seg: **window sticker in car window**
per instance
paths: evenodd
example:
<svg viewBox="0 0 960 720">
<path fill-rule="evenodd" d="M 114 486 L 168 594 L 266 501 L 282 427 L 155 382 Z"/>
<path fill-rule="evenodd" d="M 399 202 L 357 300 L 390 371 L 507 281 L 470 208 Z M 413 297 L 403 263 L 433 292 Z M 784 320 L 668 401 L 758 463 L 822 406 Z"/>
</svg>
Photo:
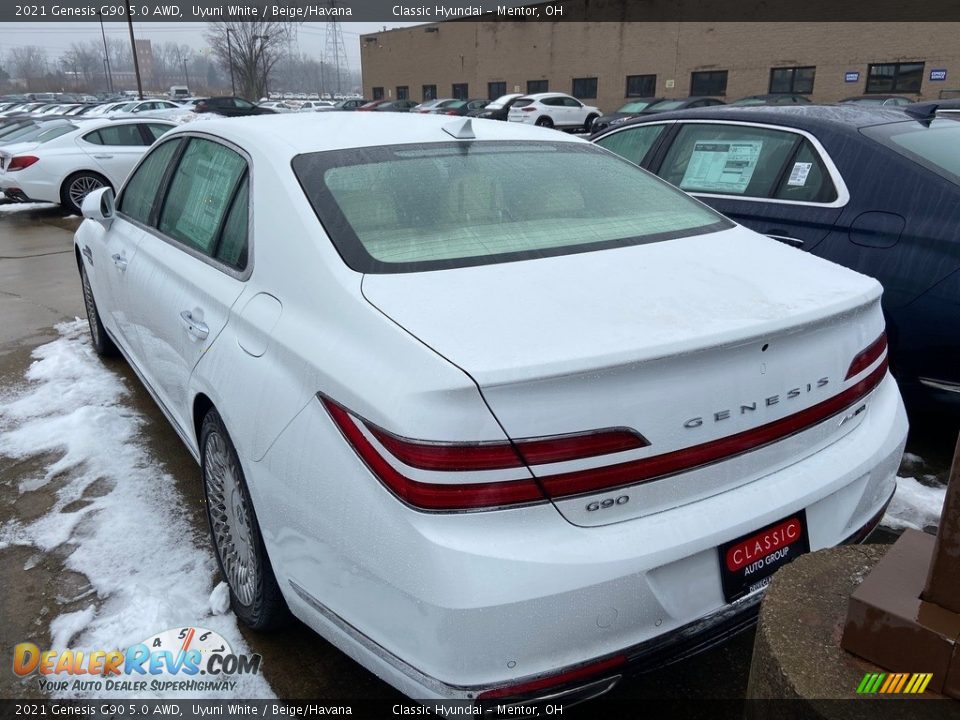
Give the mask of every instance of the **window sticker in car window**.
<svg viewBox="0 0 960 720">
<path fill-rule="evenodd" d="M 688 165 L 680 185 L 681 189 L 743 194 L 751 180 L 763 146 L 763 140 L 728 142 L 700 141 L 696 142 Z"/>
<path fill-rule="evenodd" d="M 787 185 L 792 186 L 804 186 L 810 173 L 813 163 L 809 162 L 795 162 L 790 174 Z"/>
</svg>

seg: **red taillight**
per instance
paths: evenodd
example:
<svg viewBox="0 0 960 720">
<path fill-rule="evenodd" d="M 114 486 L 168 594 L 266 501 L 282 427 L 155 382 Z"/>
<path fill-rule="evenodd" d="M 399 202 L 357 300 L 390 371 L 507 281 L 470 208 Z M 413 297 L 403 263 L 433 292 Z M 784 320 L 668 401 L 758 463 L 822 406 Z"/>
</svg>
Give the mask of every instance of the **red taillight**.
<svg viewBox="0 0 960 720">
<path fill-rule="evenodd" d="M 620 428 L 607 429 L 588 433 L 524 440 L 516 442 L 456 443 L 425 442 L 399 437 L 358 418 L 328 398 L 319 396 L 338 427 L 355 450 L 383 483 L 402 499 L 417 507 L 433 510 L 475 509 L 544 501 L 545 497 L 536 480 L 526 473 L 526 464 L 555 463 L 642 448 L 649 442 L 631 430 Z M 488 483 L 427 483 L 408 478 L 393 466 L 364 434 L 358 423 L 362 424 L 384 449 L 405 465 L 422 470 L 448 472 L 517 469 L 522 478 Z"/>
<path fill-rule="evenodd" d="M 371 470 L 388 488 L 404 501 L 418 508 L 429 510 L 462 510 L 486 508 L 545 501 L 544 495 L 534 479 L 528 478 L 498 482 L 453 484 L 427 483 L 409 478 L 397 471 L 376 449 L 363 434 L 349 412 L 329 399 L 321 396 L 321 400 L 336 424 L 350 444 Z"/>
<path fill-rule="evenodd" d="M 554 675 L 540 678 L 483 692 L 478 695 L 478 700 L 488 700 L 508 698 L 523 698 L 529 696 L 535 696 L 545 690 L 587 679 L 616 669 L 626 664 L 627 657 L 618 655 Z"/>
<path fill-rule="evenodd" d="M 39 157 L 28 155 L 23 156 L 18 156 L 11 158 L 7 167 L 7 171 L 14 171 L 26 168 L 34 164 L 39 161 Z"/>
<path fill-rule="evenodd" d="M 643 437 L 628 429 L 608 429 L 587 433 L 517 441 L 465 444 L 443 443 L 426 443 L 398 437 L 366 421 L 365 426 L 386 449 L 404 464 L 420 469 L 439 471 L 466 471 L 520 468 L 527 464 L 559 463 L 645 447 L 649 444 Z"/>
<path fill-rule="evenodd" d="M 887 339 L 884 331 L 878 338 L 865 349 L 858 354 L 852 361 L 845 378 L 847 380 L 851 379 L 873 364 L 883 353 L 887 347 Z"/>
<path fill-rule="evenodd" d="M 523 112 L 532 112 L 537 108 L 529 106 L 527 106 L 519 109 Z"/>
</svg>

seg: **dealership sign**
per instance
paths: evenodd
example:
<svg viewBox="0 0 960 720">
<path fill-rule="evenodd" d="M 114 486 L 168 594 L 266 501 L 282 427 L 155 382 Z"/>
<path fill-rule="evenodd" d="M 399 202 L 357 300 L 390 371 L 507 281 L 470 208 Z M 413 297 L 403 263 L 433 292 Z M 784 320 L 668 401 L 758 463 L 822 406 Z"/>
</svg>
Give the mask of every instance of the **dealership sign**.
<svg viewBox="0 0 960 720">
<path fill-rule="evenodd" d="M 851 83 L 858 82 L 860 77 L 860 71 L 850 71 L 845 73 L 844 82 Z"/>
<path fill-rule="evenodd" d="M 931 69 L 929 75 L 929 81 L 945 81 L 947 76 L 947 69 Z"/>
</svg>

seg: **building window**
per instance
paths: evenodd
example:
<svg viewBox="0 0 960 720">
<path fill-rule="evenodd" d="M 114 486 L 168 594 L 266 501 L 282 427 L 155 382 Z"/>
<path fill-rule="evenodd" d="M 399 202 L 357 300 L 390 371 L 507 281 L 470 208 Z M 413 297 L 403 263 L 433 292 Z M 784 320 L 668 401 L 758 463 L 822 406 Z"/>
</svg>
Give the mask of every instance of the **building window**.
<svg viewBox="0 0 960 720">
<path fill-rule="evenodd" d="M 770 75 L 769 93 L 774 94 L 780 93 L 809 94 L 813 92 L 816 67 L 808 67 L 776 68 L 771 68 Z"/>
<path fill-rule="evenodd" d="M 488 82 L 488 99 L 493 100 L 498 98 L 506 94 L 506 82 Z"/>
<path fill-rule="evenodd" d="M 598 80 L 595 78 L 574 78 L 572 84 L 572 95 L 577 98 L 593 99 L 597 97 Z"/>
<path fill-rule="evenodd" d="M 422 98 L 424 102 L 431 100 L 437 99 L 437 87 L 434 83 L 433 85 L 422 85 Z"/>
<path fill-rule="evenodd" d="M 711 71 L 695 72 L 691 73 L 691 85 L 690 96 L 706 96 L 725 95 L 727 85 L 728 71 L 723 70 L 721 71 Z"/>
<path fill-rule="evenodd" d="M 865 93 L 919 93 L 922 85 L 924 66 L 924 62 L 910 62 L 906 63 L 869 64 Z"/>
<path fill-rule="evenodd" d="M 373 100 L 380 100 L 384 99 L 384 87 L 372 87 Z"/>
<path fill-rule="evenodd" d="M 409 98 L 409 86 L 396 86 L 396 100 L 405 100 Z"/>
<path fill-rule="evenodd" d="M 454 99 L 463 100 L 468 99 L 468 83 L 457 83 L 452 85 L 452 95 Z"/>
<path fill-rule="evenodd" d="M 655 96 L 656 90 L 656 75 L 632 75 L 626 77 L 626 84 L 625 97 L 651 97 Z"/>
<path fill-rule="evenodd" d="M 527 94 L 531 94 L 548 92 L 548 80 L 527 80 Z"/>
</svg>

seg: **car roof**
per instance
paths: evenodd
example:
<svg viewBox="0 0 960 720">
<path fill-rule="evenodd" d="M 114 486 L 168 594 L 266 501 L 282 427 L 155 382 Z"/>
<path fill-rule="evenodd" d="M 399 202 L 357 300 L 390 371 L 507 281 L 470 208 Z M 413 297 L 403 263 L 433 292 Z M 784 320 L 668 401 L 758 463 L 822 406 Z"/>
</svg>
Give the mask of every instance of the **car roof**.
<svg viewBox="0 0 960 720">
<path fill-rule="evenodd" d="M 646 122 L 662 122 L 676 119 L 735 120 L 788 126 L 811 130 L 845 128 L 853 131 L 867 126 L 916 120 L 901 108 L 886 106 L 863 106 L 855 104 L 821 105 L 809 105 L 749 106 L 719 105 L 703 108 L 668 111 L 632 120 L 618 126 L 618 129 Z"/>
<path fill-rule="evenodd" d="M 529 98 L 535 100 L 552 97 L 574 97 L 568 93 L 558 92 L 545 92 L 541 93 L 537 93 L 524 95 L 523 97 Z"/>
<path fill-rule="evenodd" d="M 287 160 L 299 154 L 344 149 L 388 145 L 453 142 L 455 138 L 444 131 L 444 127 L 458 128 L 470 120 L 476 140 L 524 140 L 584 143 L 583 139 L 530 125 L 472 118 L 453 119 L 442 115 L 413 115 L 402 113 L 328 113 L 308 114 L 291 113 L 205 120 L 201 123 L 186 123 L 171 131 L 166 137 L 192 132 L 213 134 L 247 149 L 255 149 L 271 157 Z"/>
</svg>

